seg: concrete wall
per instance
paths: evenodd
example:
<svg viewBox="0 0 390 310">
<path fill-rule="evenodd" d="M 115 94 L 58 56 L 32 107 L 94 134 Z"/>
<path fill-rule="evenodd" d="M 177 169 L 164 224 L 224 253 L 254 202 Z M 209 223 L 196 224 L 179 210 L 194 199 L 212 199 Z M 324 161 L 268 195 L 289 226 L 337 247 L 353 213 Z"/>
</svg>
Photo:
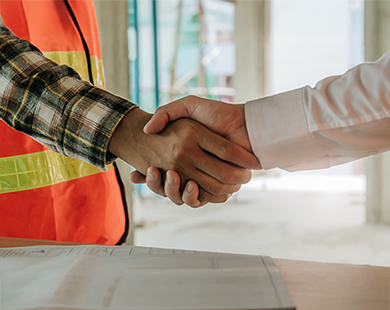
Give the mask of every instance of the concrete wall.
<svg viewBox="0 0 390 310">
<path fill-rule="evenodd" d="M 235 40 L 236 44 L 236 73 L 234 77 L 233 85 L 237 92 L 234 102 L 244 102 L 252 99 L 261 97 L 267 94 L 268 85 L 267 84 L 268 68 L 267 64 L 269 40 L 270 10 L 270 0 L 265 0 L 261 1 L 257 0 L 236 0 Z"/>
<path fill-rule="evenodd" d="M 104 66 L 106 82 L 106 89 L 116 94 L 129 99 L 130 97 L 129 72 L 128 41 L 127 39 L 128 15 L 127 1 L 119 0 L 94 0 L 98 20 L 103 62 Z M 126 244 L 133 244 L 134 238 L 134 226 L 132 220 L 132 199 L 133 187 L 128 177 L 131 170 L 131 166 L 119 159 L 117 163 L 122 179 L 126 189 L 126 196 L 128 204 L 130 217 L 130 231 Z"/>
<path fill-rule="evenodd" d="M 390 153 L 385 153 L 365 159 L 365 169 L 367 180 L 366 207 L 366 217 L 368 223 L 377 224 L 390 224 Z M 366 61 L 374 61 L 381 57 L 386 52 L 390 49 L 390 1 L 366 0 L 365 7 L 365 57 Z"/>
</svg>

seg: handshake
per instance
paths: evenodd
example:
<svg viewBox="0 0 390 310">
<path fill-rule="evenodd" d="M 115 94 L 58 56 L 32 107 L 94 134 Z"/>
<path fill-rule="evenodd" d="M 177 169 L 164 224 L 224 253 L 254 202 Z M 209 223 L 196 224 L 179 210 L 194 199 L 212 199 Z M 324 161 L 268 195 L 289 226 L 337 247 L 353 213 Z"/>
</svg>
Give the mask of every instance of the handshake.
<svg viewBox="0 0 390 310">
<path fill-rule="evenodd" d="M 127 162 L 138 170 L 130 174 L 130 180 L 134 183 L 146 183 L 153 192 L 169 198 L 178 205 L 185 203 L 192 207 L 199 207 L 211 202 L 217 203 L 224 202 L 245 183 L 249 182 L 251 175 L 250 169 L 261 169 L 259 161 L 253 154 L 246 127 L 244 108 L 244 104 L 229 104 L 218 101 L 201 98 L 194 96 L 188 96 L 159 108 L 153 116 L 137 108 L 130 111 L 118 125 L 110 141 L 109 151 Z"/>
</svg>

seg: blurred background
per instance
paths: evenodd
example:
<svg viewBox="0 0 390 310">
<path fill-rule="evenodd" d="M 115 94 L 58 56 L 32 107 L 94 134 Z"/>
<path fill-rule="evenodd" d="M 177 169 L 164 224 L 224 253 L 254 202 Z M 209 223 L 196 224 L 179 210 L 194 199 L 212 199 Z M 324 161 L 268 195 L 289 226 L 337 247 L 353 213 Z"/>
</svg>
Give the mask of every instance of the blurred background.
<svg viewBox="0 0 390 310">
<path fill-rule="evenodd" d="M 313 86 L 320 80 L 331 75 L 337 75 L 362 62 L 376 60 L 390 48 L 390 2 L 368 0 L 116 0 L 95 2 L 98 17 L 107 85 L 109 90 L 128 98 L 150 112 L 172 100 L 191 94 L 234 103 L 239 103 L 308 85 Z M 132 221 L 132 227 L 127 244 L 267 255 L 277 258 L 383 265 L 390 266 L 390 189 L 390 154 L 381 154 L 370 158 L 322 170 L 291 173 L 278 169 L 254 172 L 251 182 L 247 184 L 225 204 L 211 204 L 195 210 L 185 206 L 179 207 L 150 192 L 146 186 L 126 184 L 127 194 Z M 120 166 L 123 179 L 127 181 L 131 167 L 121 161 Z"/>
</svg>

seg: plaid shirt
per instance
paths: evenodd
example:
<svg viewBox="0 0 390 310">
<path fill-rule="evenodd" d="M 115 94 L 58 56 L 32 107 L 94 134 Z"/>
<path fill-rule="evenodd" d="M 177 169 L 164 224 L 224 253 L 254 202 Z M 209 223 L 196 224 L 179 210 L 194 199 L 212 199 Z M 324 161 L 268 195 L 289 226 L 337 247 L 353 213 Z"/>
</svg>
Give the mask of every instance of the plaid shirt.
<svg viewBox="0 0 390 310">
<path fill-rule="evenodd" d="M 92 86 L 89 82 L 81 80 L 80 76 L 70 67 L 63 65 L 59 65 L 44 57 L 38 49 L 27 41 L 19 39 L 7 28 L 3 26 L 0 16 L 0 119 L 4 120 L 9 126 L 30 136 L 47 147 L 68 157 L 79 158 L 102 169 L 109 163 L 113 162 L 116 158 L 108 152 L 108 144 L 111 136 L 117 125 L 126 113 L 137 106 L 127 100 L 102 89 Z"/>
</svg>

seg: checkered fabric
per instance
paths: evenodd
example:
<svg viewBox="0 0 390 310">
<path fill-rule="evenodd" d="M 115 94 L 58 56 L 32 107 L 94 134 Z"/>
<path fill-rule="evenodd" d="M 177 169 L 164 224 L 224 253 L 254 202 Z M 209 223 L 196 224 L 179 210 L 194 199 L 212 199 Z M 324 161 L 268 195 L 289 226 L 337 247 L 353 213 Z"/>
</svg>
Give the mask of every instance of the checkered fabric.
<svg viewBox="0 0 390 310">
<path fill-rule="evenodd" d="M 102 169 L 115 160 L 114 156 L 107 151 L 110 138 L 117 125 L 126 113 L 137 106 L 127 100 L 83 81 L 73 69 L 64 65 L 59 65 L 45 57 L 36 47 L 24 40 L 19 39 L 6 27 L 0 25 L 0 118 L 13 128 L 27 134 L 47 147 L 68 157 L 79 158 Z"/>
</svg>

